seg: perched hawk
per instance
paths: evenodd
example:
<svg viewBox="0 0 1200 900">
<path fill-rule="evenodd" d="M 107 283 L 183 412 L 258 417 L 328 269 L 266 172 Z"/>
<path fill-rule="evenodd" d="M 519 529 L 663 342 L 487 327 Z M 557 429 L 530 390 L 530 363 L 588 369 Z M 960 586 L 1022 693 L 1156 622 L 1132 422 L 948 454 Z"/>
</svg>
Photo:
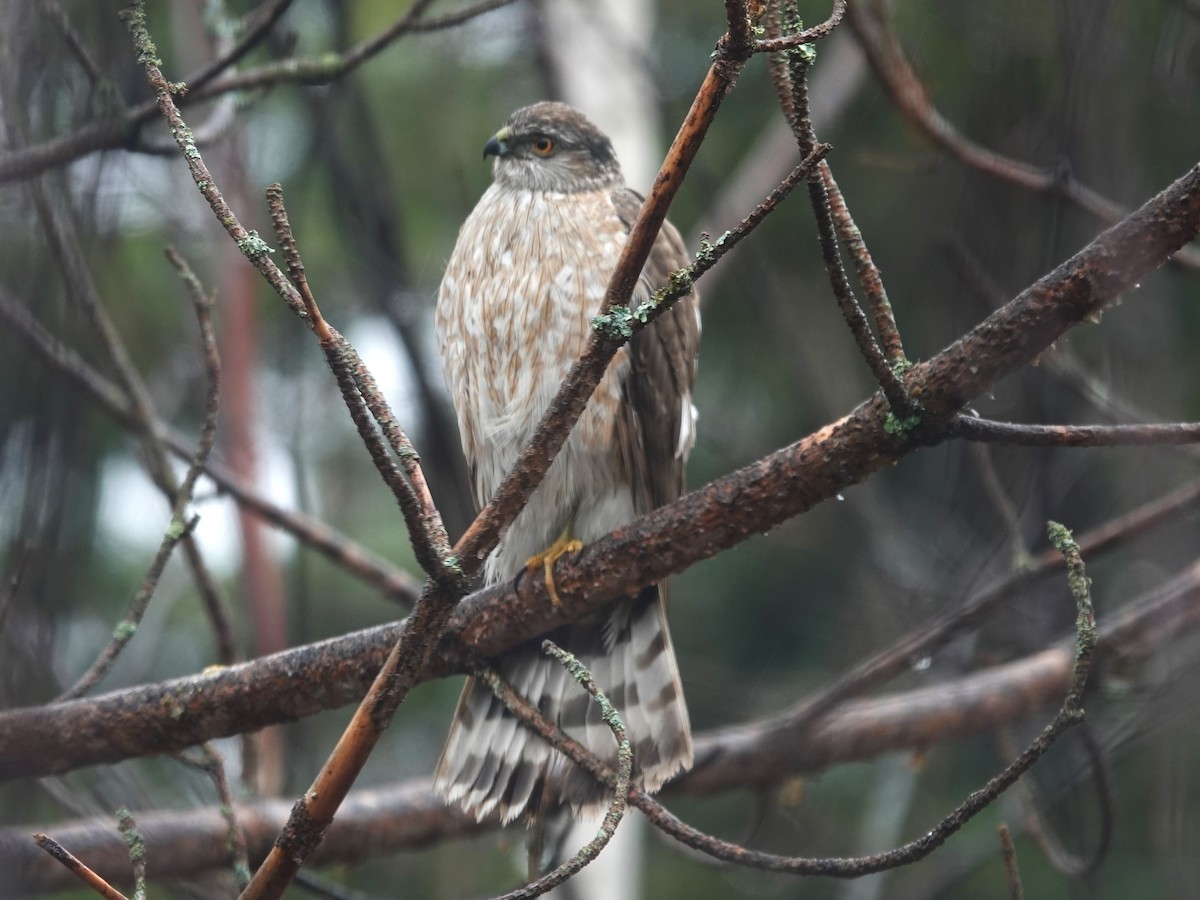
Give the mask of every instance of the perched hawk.
<svg viewBox="0 0 1200 900">
<path fill-rule="evenodd" d="M 563 103 L 544 102 L 516 110 L 483 150 L 494 158 L 492 183 L 462 227 L 440 288 L 436 318 L 439 347 L 479 505 L 492 496 L 526 444 L 572 363 L 580 356 L 623 245 L 642 203 L 640 196 L 626 186 L 610 140 L 579 112 Z M 484 564 L 485 581 L 493 585 L 546 562 L 547 579 L 554 558 L 682 495 L 686 463 L 695 435 L 692 399 L 700 329 L 697 298 L 694 291 L 619 351 L 545 479 Z M 666 583 L 660 583 L 584 622 L 562 628 L 549 637 L 580 658 L 623 716 L 633 750 L 635 781 L 651 792 L 693 761 L 689 721 L 666 619 Z M 470 680 L 464 690 L 434 779 L 437 791 L 481 819 L 496 811 L 505 822 L 536 812 L 544 794 L 583 815 L 608 799 L 592 778 L 517 722 L 483 684 Z M 596 705 L 557 663 L 543 655 L 536 641 L 499 659 L 498 671 L 549 718 L 599 756 L 615 764 L 616 744 Z M 630 303 L 641 303 L 689 260 L 678 232 L 667 222 L 658 236 Z"/>
</svg>

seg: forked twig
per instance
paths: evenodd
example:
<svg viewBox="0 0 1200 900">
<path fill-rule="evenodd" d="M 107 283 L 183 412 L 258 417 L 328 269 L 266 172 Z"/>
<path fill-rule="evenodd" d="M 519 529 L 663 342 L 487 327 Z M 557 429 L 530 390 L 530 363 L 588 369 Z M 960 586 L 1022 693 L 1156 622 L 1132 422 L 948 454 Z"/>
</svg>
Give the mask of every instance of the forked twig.
<svg viewBox="0 0 1200 900">
<path fill-rule="evenodd" d="M 283 249 L 289 276 L 300 295 L 309 321 L 337 381 L 347 408 L 379 474 L 392 492 L 404 516 L 416 558 L 423 569 L 433 580 L 457 582 L 459 575 L 450 557 L 449 539 L 428 487 L 417 451 L 395 417 L 372 376 L 350 343 L 326 322 L 313 295 L 286 211 L 281 184 L 275 183 L 267 189 L 267 199 L 277 237 Z M 379 438 L 379 430 L 384 434 L 400 469 Z"/>
<path fill-rule="evenodd" d="M 898 423 L 915 424 L 917 408 L 900 377 L 909 367 L 903 355 L 898 331 L 878 273 L 834 181 L 829 166 L 824 164 L 818 176 L 809 180 L 808 187 L 823 261 L 835 299 L 863 357 L 883 392 Z M 782 52 L 782 60 L 773 60 L 772 73 L 783 112 L 791 126 L 802 154 L 809 152 L 817 141 L 810 117 L 807 78 L 816 57 L 815 49 L 805 42 Z M 889 349 L 886 356 L 870 329 L 868 321 L 851 288 L 838 248 L 838 229 L 835 220 L 840 224 L 840 232 L 851 250 L 874 310 L 877 326 Z M 800 33 L 798 15 L 793 4 L 786 4 L 781 14 L 773 12 L 768 25 L 774 29 L 784 28 L 793 34 Z"/>
</svg>

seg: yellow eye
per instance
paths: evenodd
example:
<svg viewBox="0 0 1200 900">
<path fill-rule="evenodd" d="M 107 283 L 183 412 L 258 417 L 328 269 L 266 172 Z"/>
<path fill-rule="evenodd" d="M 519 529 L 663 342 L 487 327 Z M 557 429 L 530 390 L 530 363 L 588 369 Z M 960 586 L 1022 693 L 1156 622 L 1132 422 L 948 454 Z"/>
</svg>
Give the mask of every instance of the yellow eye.
<svg viewBox="0 0 1200 900">
<path fill-rule="evenodd" d="M 542 135 L 538 137 L 533 141 L 532 148 L 536 154 L 543 157 L 548 156 L 554 151 L 555 147 L 554 141 L 550 137 Z"/>
</svg>

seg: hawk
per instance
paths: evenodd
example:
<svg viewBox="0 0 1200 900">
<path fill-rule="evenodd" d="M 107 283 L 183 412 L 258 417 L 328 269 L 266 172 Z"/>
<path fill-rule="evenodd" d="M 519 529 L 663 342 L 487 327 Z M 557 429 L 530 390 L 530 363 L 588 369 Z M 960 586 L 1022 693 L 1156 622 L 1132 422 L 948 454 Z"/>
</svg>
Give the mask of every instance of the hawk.
<svg viewBox="0 0 1200 900">
<path fill-rule="evenodd" d="M 484 158 L 493 157 L 493 181 L 463 225 L 440 286 L 436 315 L 438 344 L 479 506 L 485 504 L 512 468 L 570 367 L 583 350 L 619 255 L 643 200 L 626 186 L 610 140 L 580 112 L 560 102 L 542 102 L 517 110 L 484 146 Z M 697 294 L 693 291 L 618 352 L 544 480 L 483 565 L 487 585 L 511 579 L 523 570 L 544 565 L 551 597 L 558 600 L 549 573 L 554 559 L 683 494 L 686 463 L 695 438 L 694 388 L 700 328 Z M 688 715 L 666 620 L 666 582 L 648 588 L 590 619 L 560 629 L 549 637 L 581 659 L 621 713 L 633 748 L 635 782 L 652 792 L 693 761 Z M 594 779 L 517 722 L 485 685 L 472 679 L 465 686 L 435 776 L 435 790 L 479 819 L 496 812 L 504 822 L 536 815 L 545 793 L 584 816 L 607 801 Z M 617 746 L 594 701 L 533 641 L 498 660 L 498 671 L 552 721 L 603 759 L 615 764 Z M 678 231 L 667 222 L 657 237 L 630 303 L 636 307 L 689 260 Z"/>
</svg>

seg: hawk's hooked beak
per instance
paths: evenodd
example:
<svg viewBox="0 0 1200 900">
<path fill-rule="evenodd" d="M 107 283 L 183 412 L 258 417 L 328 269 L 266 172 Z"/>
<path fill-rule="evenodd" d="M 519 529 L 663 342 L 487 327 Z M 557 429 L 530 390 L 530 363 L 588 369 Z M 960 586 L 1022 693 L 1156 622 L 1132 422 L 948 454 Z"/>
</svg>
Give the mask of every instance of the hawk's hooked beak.
<svg viewBox="0 0 1200 900">
<path fill-rule="evenodd" d="M 485 145 L 483 152 L 484 159 L 490 156 L 502 156 L 506 155 L 508 151 L 507 140 L 509 136 L 509 132 L 507 128 L 501 128 L 494 136 L 489 139 Z"/>
</svg>

